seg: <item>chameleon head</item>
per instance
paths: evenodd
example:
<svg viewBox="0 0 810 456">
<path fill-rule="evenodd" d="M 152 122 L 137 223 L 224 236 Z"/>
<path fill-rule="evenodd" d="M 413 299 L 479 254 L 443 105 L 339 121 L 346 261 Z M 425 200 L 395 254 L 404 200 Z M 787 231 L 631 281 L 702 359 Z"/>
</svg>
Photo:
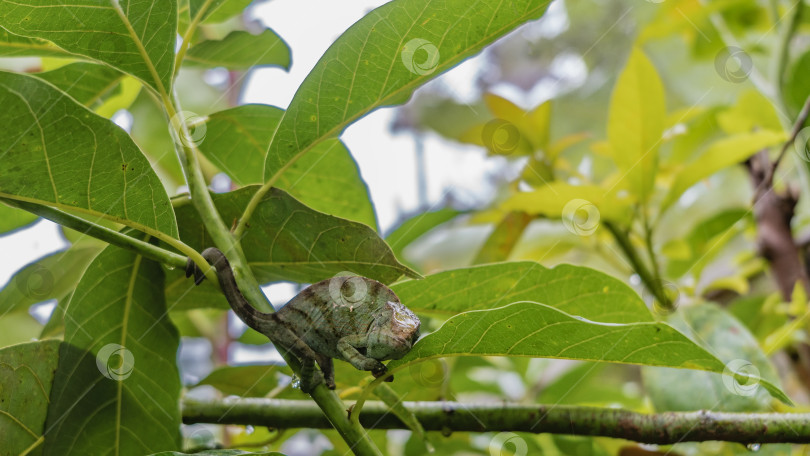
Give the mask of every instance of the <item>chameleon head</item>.
<svg viewBox="0 0 810 456">
<path fill-rule="evenodd" d="M 381 312 L 380 317 L 373 324 L 368 335 L 368 344 L 366 353 L 368 357 L 378 360 L 400 359 L 410 351 L 419 336 L 420 320 L 414 313 L 398 301 L 386 301 L 385 306 L 386 312 Z"/>
</svg>

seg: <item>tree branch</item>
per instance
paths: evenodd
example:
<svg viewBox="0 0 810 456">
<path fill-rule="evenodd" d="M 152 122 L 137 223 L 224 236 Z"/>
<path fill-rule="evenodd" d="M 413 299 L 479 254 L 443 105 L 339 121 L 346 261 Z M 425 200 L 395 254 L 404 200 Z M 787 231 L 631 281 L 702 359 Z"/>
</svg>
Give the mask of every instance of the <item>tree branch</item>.
<svg viewBox="0 0 810 456">
<path fill-rule="evenodd" d="M 464 404 L 456 402 L 403 402 L 405 408 L 415 414 L 426 430 L 435 431 L 484 432 L 527 432 L 611 437 L 652 444 L 671 444 L 690 441 L 708 441 L 715 440 L 744 443 L 810 443 L 810 413 L 734 413 L 705 411 L 646 414 L 619 409 L 570 406 L 531 405 L 503 403 L 491 404 Z M 202 423 L 256 425 L 278 428 L 331 428 L 329 421 L 312 401 L 254 398 L 205 402 L 183 400 L 183 420 L 185 424 Z M 382 402 L 372 401 L 367 403 L 360 418 L 361 423 L 368 429 L 408 429 Z"/>
</svg>

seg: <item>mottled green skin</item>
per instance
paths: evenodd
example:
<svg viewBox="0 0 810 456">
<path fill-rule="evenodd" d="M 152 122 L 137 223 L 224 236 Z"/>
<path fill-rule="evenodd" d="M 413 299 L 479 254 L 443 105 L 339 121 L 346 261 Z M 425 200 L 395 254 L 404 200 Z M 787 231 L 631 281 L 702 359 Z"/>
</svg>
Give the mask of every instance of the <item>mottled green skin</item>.
<svg viewBox="0 0 810 456">
<path fill-rule="evenodd" d="M 235 313 L 250 327 L 265 335 L 282 348 L 294 354 L 301 362 L 301 389 L 308 393 L 320 380 L 314 368 L 316 362 L 320 366 L 327 387 L 335 389 L 332 358 L 345 360 L 358 369 L 370 371 L 379 378 L 387 370 L 381 361 L 401 358 L 411 349 L 419 335 L 420 320 L 401 303 L 392 290 L 377 281 L 359 276 L 341 276 L 319 282 L 305 289 L 275 313 L 263 313 L 252 307 L 238 289 L 230 266 L 223 253 L 213 247 L 202 252 L 203 257 L 216 268 L 221 287 Z M 199 284 L 205 276 L 189 259 L 187 275 L 194 274 Z"/>
</svg>

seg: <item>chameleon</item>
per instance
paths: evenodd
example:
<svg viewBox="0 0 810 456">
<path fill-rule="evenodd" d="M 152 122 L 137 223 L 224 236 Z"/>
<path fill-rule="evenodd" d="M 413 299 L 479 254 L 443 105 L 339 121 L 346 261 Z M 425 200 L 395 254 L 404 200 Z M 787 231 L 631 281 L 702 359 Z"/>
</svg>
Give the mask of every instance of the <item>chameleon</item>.
<svg viewBox="0 0 810 456">
<path fill-rule="evenodd" d="M 214 267 L 224 295 L 237 316 L 250 327 L 266 336 L 286 351 L 293 354 L 301 362 L 300 385 L 302 392 L 309 393 L 322 379 L 330 390 L 335 388 L 333 359 L 344 360 L 359 370 L 370 371 L 376 378 L 386 374 L 386 367 L 381 361 L 400 358 L 410 351 L 420 334 L 420 321 L 414 313 L 402 304 L 394 292 L 380 282 L 361 276 L 337 276 L 314 284 L 304 289 L 275 313 L 263 313 L 251 306 L 239 289 L 229 262 L 221 250 L 211 247 L 202 252 L 203 258 Z M 205 277 L 197 265 L 189 258 L 186 269 L 186 277 L 195 276 L 195 284 L 201 284 Z M 315 362 L 320 368 L 320 374 L 315 369 Z M 392 381 L 394 377 L 390 376 L 385 381 Z"/>
</svg>

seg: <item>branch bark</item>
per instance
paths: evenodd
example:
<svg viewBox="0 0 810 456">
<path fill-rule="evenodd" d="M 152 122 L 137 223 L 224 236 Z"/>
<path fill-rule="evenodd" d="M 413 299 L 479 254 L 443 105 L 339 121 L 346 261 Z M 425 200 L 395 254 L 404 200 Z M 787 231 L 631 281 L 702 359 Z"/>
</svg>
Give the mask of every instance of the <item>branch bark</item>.
<svg viewBox="0 0 810 456">
<path fill-rule="evenodd" d="M 744 443 L 810 443 L 810 413 L 732 413 L 704 411 L 645 414 L 619 409 L 570 406 L 533 405 L 501 403 L 491 404 L 464 404 L 456 402 L 403 402 L 406 409 L 415 414 L 426 430 L 435 431 L 484 432 L 528 432 L 611 437 L 652 444 L 671 444 L 690 441 L 708 441 L 715 440 Z M 305 400 L 249 398 L 244 399 L 204 402 L 183 400 L 183 420 L 185 424 L 205 423 L 265 426 L 273 428 L 331 428 L 332 426 L 315 403 Z M 371 401 L 366 404 L 359 420 L 366 429 L 406 429 L 408 428 L 379 401 Z"/>
</svg>

